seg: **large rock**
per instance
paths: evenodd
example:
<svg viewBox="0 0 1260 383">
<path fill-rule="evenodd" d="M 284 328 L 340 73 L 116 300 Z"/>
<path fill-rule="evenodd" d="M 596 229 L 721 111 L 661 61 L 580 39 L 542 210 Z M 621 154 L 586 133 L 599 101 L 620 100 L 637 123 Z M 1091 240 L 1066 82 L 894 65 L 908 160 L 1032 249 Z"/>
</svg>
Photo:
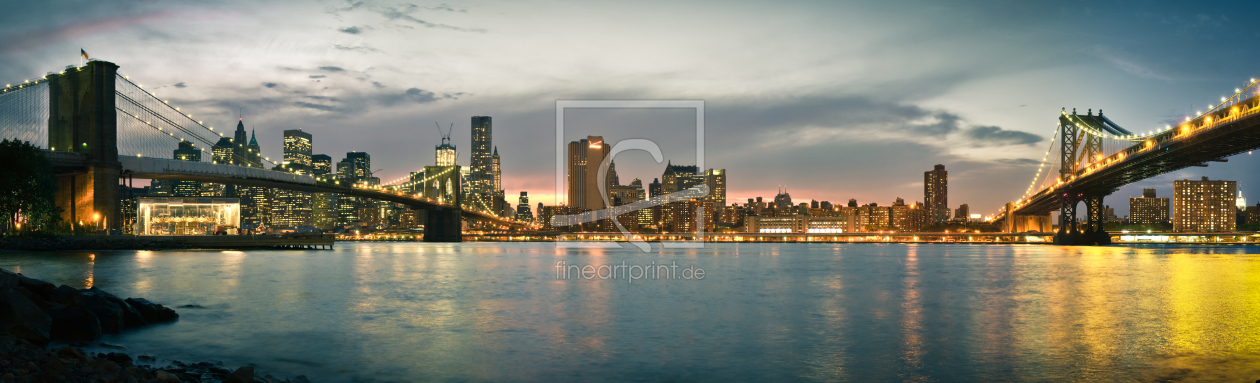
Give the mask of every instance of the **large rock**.
<svg viewBox="0 0 1260 383">
<path fill-rule="evenodd" d="M 178 319 L 178 314 L 173 310 L 165 307 L 159 304 L 154 303 L 142 298 L 128 298 L 124 301 L 131 305 L 135 310 L 139 312 L 146 322 L 151 323 L 158 323 L 172 321 Z"/>
<path fill-rule="evenodd" d="M 20 279 L 20 275 L 0 268 L 0 289 L 4 289 L 8 288 L 17 287 Z"/>
<path fill-rule="evenodd" d="M 50 333 L 53 340 L 91 342 L 100 338 L 102 331 L 100 322 L 92 312 L 82 307 L 71 307 L 52 310 L 48 313 L 52 320 L 52 325 Z"/>
<path fill-rule="evenodd" d="M 78 289 L 73 288 L 66 285 L 61 285 L 54 290 L 53 292 L 51 301 L 65 306 L 66 307 L 82 307 L 85 302 L 84 298 Z"/>
<path fill-rule="evenodd" d="M 19 275 L 19 285 L 36 294 L 45 301 L 51 300 L 53 292 L 56 288 L 56 285 L 48 282 L 27 277 Z"/>
<path fill-rule="evenodd" d="M 243 366 L 230 374 L 222 383 L 254 383 L 254 368 L 251 366 Z"/>
<path fill-rule="evenodd" d="M 26 296 L 12 288 L 0 289 L 0 330 L 7 332 L 19 338 L 27 340 L 37 344 L 47 343 L 50 339 L 52 322 L 50 317 Z"/>
<path fill-rule="evenodd" d="M 97 300 L 98 299 L 106 301 L 118 306 L 121 310 L 122 318 L 122 327 L 127 328 L 140 327 L 149 324 L 140 313 L 133 307 L 121 298 L 94 287 L 80 291 L 87 301 Z"/>
<path fill-rule="evenodd" d="M 84 308 L 92 312 L 98 319 L 103 333 L 114 334 L 119 333 L 124 327 L 123 311 L 119 306 L 103 299 L 93 299 L 84 304 Z"/>
</svg>

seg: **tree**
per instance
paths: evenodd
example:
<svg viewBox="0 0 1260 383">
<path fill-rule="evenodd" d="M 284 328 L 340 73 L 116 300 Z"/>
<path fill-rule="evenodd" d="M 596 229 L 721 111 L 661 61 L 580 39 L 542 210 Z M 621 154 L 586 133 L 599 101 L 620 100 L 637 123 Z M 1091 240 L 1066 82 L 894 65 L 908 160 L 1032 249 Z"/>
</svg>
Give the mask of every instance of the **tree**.
<svg viewBox="0 0 1260 383">
<path fill-rule="evenodd" d="M 52 164 L 43 154 L 38 147 L 24 141 L 6 139 L 0 142 L 0 224 L 4 232 L 10 232 L 16 229 L 30 230 L 51 229 L 60 219 L 60 208 L 56 207 L 54 196 L 57 189 L 57 179 L 52 170 Z"/>
</svg>

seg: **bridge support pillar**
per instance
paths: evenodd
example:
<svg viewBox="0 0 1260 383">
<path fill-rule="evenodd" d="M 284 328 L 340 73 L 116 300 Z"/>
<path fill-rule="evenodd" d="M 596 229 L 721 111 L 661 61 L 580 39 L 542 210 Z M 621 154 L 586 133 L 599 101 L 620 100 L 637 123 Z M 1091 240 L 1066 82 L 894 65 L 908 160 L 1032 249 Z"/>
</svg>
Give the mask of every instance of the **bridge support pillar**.
<svg viewBox="0 0 1260 383">
<path fill-rule="evenodd" d="M 1061 203 L 1059 225 L 1059 229 L 1054 238 L 1054 244 L 1059 245 L 1075 245 L 1079 242 L 1081 235 L 1077 228 L 1076 207 L 1078 201 L 1075 196 L 1065 194 L 1061 199 Z"/>
<path fill-rule="evenodd" d="M 454 208 L 439 207 L 432 210 L 428 210 L 426 213 L 424 237 L 424 242 L 462 242 L 462 210 Z"/>
<path fill-rule="evenodd" d="M 1087 208 L 1087 223 L 1079 244 L 1086 245 L 1111 245 L 1111 240 L 1110 235 L 1104 230 L 1103 225 L 1106 221 L 1105 212 L 1103 201 L 1104 195 L 1100 194 L 1086 196 L 1085 200 Z"/>
<path fill-rule="evenodd" d="M 63 210 L 62 217 L 66 221 L 100 229 L 121 229 L 122 223 L 118 188 L 121 171 L 117 149 L 117 122 L 115 85 L 118 65 L 105 61 L 91 61 L 84 66 L 49 76 L 49 96 L 48 143 L 53 151 L 66 151 L 87 154 L 87 169 L 57 176 L 60 189 L 54 199 Z"/>
</svg>

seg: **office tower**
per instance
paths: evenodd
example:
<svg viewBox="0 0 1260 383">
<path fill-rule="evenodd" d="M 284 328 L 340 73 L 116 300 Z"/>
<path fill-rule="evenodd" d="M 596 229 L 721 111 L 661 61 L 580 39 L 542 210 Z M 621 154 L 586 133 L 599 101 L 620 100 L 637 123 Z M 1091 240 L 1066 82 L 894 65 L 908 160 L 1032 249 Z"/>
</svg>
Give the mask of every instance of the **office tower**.
<svg viewBox="0 0 1260 383">
<path fill-rule="evenodd" d="M 1173 212 L 1173 230 L 1184 232 L 1223 232 L 1234 231 L 1236 227 L 1235 202 L 1237 186 L 1237 181 L 1210 181 L 1206 176 L 1200 181 L 1182 180 L 1174 181 Z"/>
<path fill-rule="evenodd" d="M 370 155 L 364 152 L 348 152 L 343 160 L 337 163 L 336 178 L 343 185 L 371 184 L 373 179 L 372 175 Z M 367 221 L 360 216 L 365 212 L 362 205 L 370 204 L 368 200 L 348 195 L 340 195 L 337 201 L 337 226 L 344 226 L 357 225 Z"/>
<path fill-rule="evenodd" d="M 221 137 L 212 148 L 212 159 L 214 164 L 236 164 L 234 160 L 235 152 L 235 146 L 229 138 L 225 137 Z"/>
<path fill-rule="evenodd" d="M 171 195 L 175 197 L 197 197 L 201 195 L 201 183 L 197 181 L 166 181 L 171 183 Z M 174 150 L 173 159 L 184 161 L 201 162 L 201 151 L 197 149 L 193 143 L 186 141 L 182 141 L 178 143 L 178 148 Z"/>
<path fill-rule="evenodd" d="M 654 178 L 653 182 L 649 184 L 648 189 L 648 194 L 649 198 L 655 197 L 659 196 L 663 194 L 661 182 L 657 179 Z"/>
<path fill-rule="evenodd" d="M 526 191 L 522 191 L 519 196 L 515 219 L 523 221 L 533 221 L 533 214 L 530 207 L 528 195 Z"/>
<path fill-rule="evenodd" d="M 706 201 L 712 202 L 714 206 L 721 207 L 726 205 L 726 174 L 725 169 L 708 169 L 705 173 L 704 178 L 709 190 L 709 195 L 703 198 Z"/>
<path fill-rule="evenodd" d="M 471 120 L 471 145 L 472 143 L 470 174 L 471 178 L 469 192 L 476 195 L 487 194 L 493 189 L 492 148 L 492 119 L 488 116 L 473 116 Z"/>
<path fill-rule="evenodd" d="M 567 200 L 570 207 L 586 210 L 599 210 L 605 207 L 598 184 L 599 176 L 599 169 L 604 158 L 608 155 L 610 148 L 604 142 L 602 136 L 589 136 L 585 139 L 568 143 L 568 181 Z M 608 185 L 604 185 L 606 191 Z"/>
<path fill-rule="evenodd" d="M 312 216 L 313 226 L 323 230 L 331 230 L 336 226 L 337 220 L 337 207 L 338 193 L 312 193 Z M 332 158 L 324 154 L 315 154 L 311 156 L 311 174 L 320 179 L 332 180 L 326 177 L 332 175 Z"/>
<path fill-rule="evenodd" d="M 457 150 L 455 146 L 450 144 L 449 136 L 442 136 L 442 144 L 435 147 L 435 166 L 451 166 L 455 165 L 457 157 Z"/>
<path fill-rule="evenodd" d="M 822 201 L 820 204 L 820 208 L 826 210 L 832 210 L 834 207 L 832 203 L 828 201 Z"/>
<path fill-rule="evenodd" d="M 315 154 L 311 156 L 311 174 L 318 176 L 322 176 L 331 174 L 333 169 L 332 158 L 325 154 Z"/>
<path fill-rule="evenodd" d="M 969 208 L 968 204 L 962 204 L 959 208 L 955 210 L 954 220 L 961 221 L 965 222 L 969 220 L 969 214 L 970 216 Z"/>
<path fill-rule="evenodd" d="M 1169 198 L 1156 198 L 1156 189 L 1143 189 L 1143 197 L 1131 197 L 1129 203 L 1129 223 L 1136 224 L 1154 224 L 1167 223 L 1169 220 Z"/>
<path fill-rule="evenodd" d="M 272 189 L 265 187 L 233 185 L 229 191 L 229 196 L 233 195 L 239 198 L 241 203 L 241 220 L 243 229 L 256 229 L 262 227 L 270 226 Z M 247 135 L 241 120 L 237 126 L 232 143 L 234 147 L 233 164 L 243 166 L 259 168 L 263 167 L 261 148 L 256 139 L 256 132 L 251 131 L 246 142 Z"/>
<path fill-rule="evenodd" d="M 291 130 L 284 130 L 283 135 L 284 139 L 283 143 L 284 163 L 288 168 L 293 169 L 309 174 L 309 170 L 312 164 L 312 135 L 301 130 L 293 129 Z"/>
<path fill-rule="evenodd" d="M 780 188 L 779 193 L 775 196 L 774 203 L 776 210 L 786 210 L 791 208 L 793 204 L 790 195 L 785 188 Z"/>
<path fill-rule="evenodd" d="M 491 160 L 491 183 L 490 188 L 486 194 L 490 204 L 491 211 L 500 212 L 505 212 L 508 210 L 505 207 L 507 203 L 502 189 L 501 166 L 500 157 L 495 146 Z"/>
<path fill-rule="evenodd" d="M 929 211 L 931 222 L 938 223 L 948 221 L 950 214 L 947 197 L 948 192 L 947 183 L 947 172 L 944 165 L 937 164 L 932 171 L 928 171 L 924 173 L 924 200 L 926 207 Z"/>
<path fill-rule="evenodd" d="M 854 207 L 854 208 L 858 207 L 858 203 L 857 203 L 856 199 L 850 199 L 847 204 L 848 207 Z"/>
<path fill-rule="evenodd" d="M 700 185 L 705 184 L 706 180 L 704 174 L 700 172 L 697 166 L 672 165 L 670 161 L 661 176 L 662 193 L 667 194 L 685 190 Z"/>
</svg>

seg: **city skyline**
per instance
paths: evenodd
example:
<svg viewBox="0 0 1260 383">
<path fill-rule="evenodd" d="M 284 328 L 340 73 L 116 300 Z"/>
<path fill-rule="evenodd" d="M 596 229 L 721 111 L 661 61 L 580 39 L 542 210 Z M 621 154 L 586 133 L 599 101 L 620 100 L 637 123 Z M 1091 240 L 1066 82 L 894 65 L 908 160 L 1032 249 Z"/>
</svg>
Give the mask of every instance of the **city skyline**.
<svg viewBox="0 0 1260 383">
<path fill-rule="evenodd" d="M 909 174 L 931 164 L 947 164 L 956 187 L 951 199 L 987 216 L 1018 196 L 1042 157 L 1059 108 L 1102 109 L 1132 131 L 1153 129 L 1225 94 L 1253 74 L 1248 52 L 1209 64 L 1179 58 L 1223 51 L 1230 37 L 1255 34 L 1227 14 L 1160 2 L 1136 11 L 1120 6 L 1088 4 L 990 6 L 974 3 L 927 6 L 876 4 L 786 7 L 758 3 L 735 11 L 712 4 L 678 5 L 663 14 L 646 5 L 521 8 L 502 3 L 413 6 L 389 3 L 327 3 L 308 5 L 237 2 L 214 5 L 133 4 L 110 8 L 86 2 L 53 24 L 16 19 L 0 28 L 9 41 L 0 51 L 13 64 L 0 70 L 6 79 L 33 78 L 77 60 L 78 49 L 117 63 L 162 96 L 225 129 L 241 105 L 261 135 L 277 138 L 283 130 L 300 128 L 323 137 L 328 153 L 371 151 L 386 168 L 380 178 L 400 178 L 430 161 L 414 149 L 441 144 L 426 126 L 428 121 L 458 121 L 451 141 L 471 149 L 466 117 L 495 115 L 500 140 L 526 147 L 545 146 L 556 98 L 696 98 L 708 102 L 708 163 L 737 172 L 730 180 L 730 200 L 773 196 L 776 185 L 788 185 L 800 199 L 890 201 L 896 197 L 913 199 L 920 184 Z M 543 150 L 504 152 L 504 195 L 530 191 L 536 201 L 549 201 L 553 152 Z M 591 32 L 582 36 L 504 18 L 506 9 L 539 20 L 568 20 L 570 12 L 616 11 L 658 24 L 661 32 L 633 34 L 638 22 L 576 23 Z M 1136 196 L 1151 186 L 1170 196 L 1172 180 L 1201 177 L 1237 179 L 1245 194 L 1257 180 L 1238 161 L 1176 172 L 1124 187 L 1112 196 Z M 577 62 L 537 54 L 586 47 L 602 36 L 615 39 Z M 624 176 L 648 181 L 665 165 L 618 161 Z M 651 48 L 621 50 L 679 31 L 711 31 Z M 874 32 L 862 27 L 894 20 L 916 21 Z M 668 86 L 644 87 L 642 79 L 666 75 L 672 80 Z M 924 45 L 915 36 L 932 33 L 953 44 Z M 183 53 L 176 58 L 156 57 L 147 53 L 168 47 Z M 623 127 L 600 133 L 610 139 L 637 131 Z M 142 50 L 124 41 L 148 37 L 152 44 Z M 183 40 L 196 38 L 197 50 L 178 48 Z M 266 147 L 264 157 L 281 158 L 280 148 Z M 754 159 L 739 155 L 752 149 L 765 152 Z M 49 5 L 23 4 L 32 13 Z M 467 149 L 457 162 L 470 165 Z M 804 49 L 818 43 L 835 49 Z M 541 58 L 539 65 L 513 65 Z M 731 50 L 729 41 L 749 41 Z M 807 177 L 824 171 L 836 177 Z M 765 14 L 774 22 L 756 23 Z"/>
</svg>

